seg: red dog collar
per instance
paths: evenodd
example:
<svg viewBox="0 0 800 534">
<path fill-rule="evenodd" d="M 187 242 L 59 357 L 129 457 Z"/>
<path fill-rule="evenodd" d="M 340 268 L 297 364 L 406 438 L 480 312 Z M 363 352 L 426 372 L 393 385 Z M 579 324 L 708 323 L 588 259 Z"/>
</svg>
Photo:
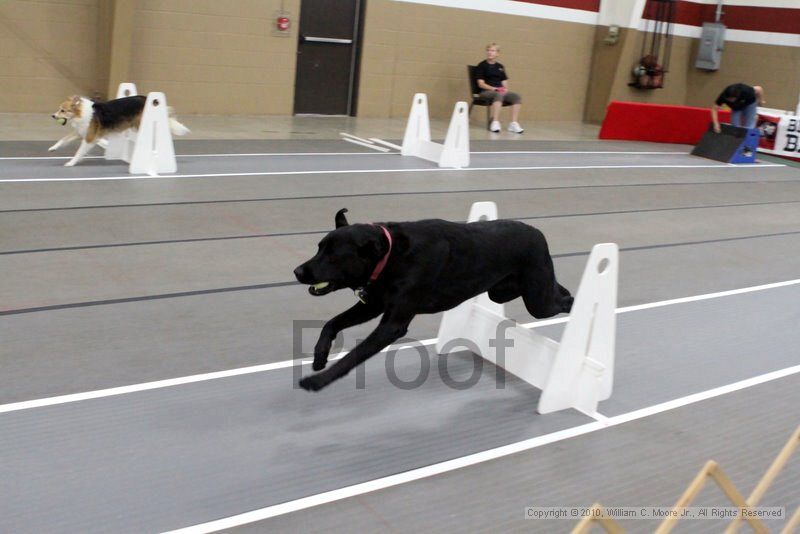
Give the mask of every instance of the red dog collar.
<svg viewBox="0 0 800 534">
<path fill-rule="evenodd" d="M 378 225 L 374 225 L 382 229 L 389 243 L 389 249 L 383 257 L 376 266 L 370 278 L 370 282 L 374 282 L 378 278 L 385 266 L 387 262 L 392 249 L 392 238 L 388 230 L 384 226 Z"/>
</svg>

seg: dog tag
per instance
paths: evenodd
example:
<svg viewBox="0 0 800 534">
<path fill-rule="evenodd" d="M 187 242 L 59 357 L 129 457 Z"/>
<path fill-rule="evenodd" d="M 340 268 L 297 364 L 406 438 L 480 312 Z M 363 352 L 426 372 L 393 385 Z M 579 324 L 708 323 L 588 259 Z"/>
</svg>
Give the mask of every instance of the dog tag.
<svg viewBox="0 0 800 534">
<path fill-rule="evenodd" d="M 367 302 L 368 293 L 366 289 L 367 288 L 361 287 L 354 290 L 355 295 L 361 303 L 366 304 Z"/>
</svg>

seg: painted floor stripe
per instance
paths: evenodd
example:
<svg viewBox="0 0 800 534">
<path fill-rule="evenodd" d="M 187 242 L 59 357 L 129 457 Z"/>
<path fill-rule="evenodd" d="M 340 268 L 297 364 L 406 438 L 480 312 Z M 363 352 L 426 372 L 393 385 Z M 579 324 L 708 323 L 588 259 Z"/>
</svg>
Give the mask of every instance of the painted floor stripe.
<svg viewBox="0 0 800 534">
<path fill-rule="evenodd" d="M 373 174 L 427 172 L 483 172 L 537 170 L 636 169 L 666 169 L 670 168 L 679 169 L 695 169 L 704 168 L 727 169 L 755 169 L 786 167 L 781 164 L 760 164 L 756 167 L 730 164 L 699 164 L 697 165 L 598 165 L 576 166 L 532 166 L 510 167 L 471 167 L 458 169 L 433 167 L 423 168 L 369 169 L 291 171 L 258 172 L 158 175 L 159 176 L 133 175 L 90 177 L 30 178 L 12 179 L 0 179 L 0 183 L 63 182 L 136 180 L 199 178 L 237 177 L 258 176 L 278 176 L 332 174 Z"/>
<path fill-rule="evenodd" d="M 469 154 L 476 155 L 484 154 L 497 155 L 543 154 L 552 155 L 565 154 L 569 155 L 580 154 L 606 154 L 629 155 L 688 155 L 690 152 L 664 151 L 537 151 L 473 151 Z M 300 152 L 298 153 L 223 153 L 201 154 L 176 154 L 176 158 L 217 157 L 274 157 L 295 156 L 299 157 L 314 156 L 352 156 L 375 155 L 369 152 Z M 69 160 L 73 156 L 10 156 L 8 157 L 0 157 L 0 160 Z M 88 156 L 83 159 L 105 159 L 105 156 Z M 395 153 L 383 155 L 397 155 Z M 399 145 L 391 145 L 396 148 Z M 382 139 L 377 141 L 384 142 Z"/>
<path fill-rule="evenodd" d="M 281 232 L 265 234 L 247 234 L 211 237 L 202 237 L 181 239 L 77 245 L 60 247 L 51 247 L 35 249 L 21 249 L 0 251 L 0 256 L 54 252 L 157 245 L 191 243 L 296 236 L 322 235 L 328 233 L 330 229 L 295 232 Z M 520 221 L 600 216 L 630 214 L 700 210 L 739 207 L 753 207 L 774 206 L 800 203 L 800 200 L 788 200 L 784 201 L 711 205 L 683 206 L 645 209 L 561 214 L 549 214 L 512 218 Z M 798 235 L 800 231 L 769 234 L 764 234 L 757 236 L 738 236 L 734 238 L 722 238 L 723 240 L 740 239 L 749 239 L 759 237 L 773 237 L 781 235 Z M 18 213 L 23 210 L 4 211 L 0 209 L 0 213 Z M 626 251 L 633 249 L 642 250 L 638 247 L 627 247 L 619 250 Z M 661 247 L 675 244 L 661 244 L 659 245 L 648 245 L 648 247 Z M 686 242 L 681 245 L 693 245 L 697 242 Z M 579 254 L 588 256 L 588 251 Z M 555 259 L 561 255 L 550 255 Z M 572 257 L 576 253 L 567 253 Z M 714 242 L 724 242 L 715 239 Z M 4 311 L 0 310 L 0 316 Z"/>
<path fill-rule="evenodd" d="M 537 192 L 588 189 L 637 188 L 691 186 L 766 184 L 792 184 L 800 182 L 800 179 L 790 178 L 764 179 L 756 179 L 693 181 L 641 182 L 625 183 L 553 185 L 548 186 L 499 188 L 413 190 L 403 191 L 375 191 L 320 195 L 215 199 L 204 199 L 167 202 L 148 202 L 124 204 L 86 205 L 72 205 L 47 207 L 37 206 L 13 209 L 0 209 L 0 214 L 93 209 L 127 208 L 202 205 L 237 203 L 298 201 L 340 198 L 384 197 L 420 195 L 467 194 L 490 193 Z"/>
<path fill-rule="evenodd" d="M 85 392 L 18 402 L 0 405 L 0 414 L 23 410 L 57 405 L 144 391 L 230 377 L 288 368 L 295 364 L 295 360 L 284 360 L 284 361 L 200 374 Z M 617 308 L 616 313 L 627 313 L 673 305 L 726 297 L 742 294 L 780 288 L 800 284 L 800 279 L 787 281 L 674 299 L 632 306 Z M 561 317 L 553 319 L 531 322 L 520 325 L 525 328 L 536 328 L 565 323 L 569 317 Z M 433 338 L 419 341 L 420 346 L 429 346 L 435 344 L 437 339 Z M 344 351 L 331 356 L 329 360 L 341 359 L 348 351 Z M 385 353 L 403 346 L 402 344 L 388 347 L 379 353 Z M 310 360 L 303 360 L 302 365 L 310 364 Z"/>
<path fill-rule="evenodd" d="M 209 533 L 251 523 L 359 495 L 418 480 L 527 450 L 592 432 L 606 428 L 603 423 L 593 422 L 568 429 L 467 456 L 409 471 L 319 494 L 210 522 L 171 531 L 166 534 L 194 534 Z"/>
<path fill-rule="evenodd" d="M 271 506 L 222 519 L 171 531 L 166 534 L 201 534 L 214 532 L 247 524 L 321 505 L 426 478 L 518 453 L 655 415 L 768 382 L 800 373 L 800 365 L 798 365 L 680 398 L 612 417 L 500 447 L 397 474 Z"/>
</svg>

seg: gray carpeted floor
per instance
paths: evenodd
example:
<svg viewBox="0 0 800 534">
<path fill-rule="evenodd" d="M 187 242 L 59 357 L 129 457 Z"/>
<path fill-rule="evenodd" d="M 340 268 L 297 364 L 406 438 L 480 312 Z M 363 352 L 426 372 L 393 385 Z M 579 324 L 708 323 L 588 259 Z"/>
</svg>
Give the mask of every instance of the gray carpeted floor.
<svg viewBox="0 0 800 534">
<path fill-rule="evenodd" d="M 502 217 L 523 220 L 545 231 L 561 283 L 574 291 L 593 243 L 615 241 L 621 248 L 619 306 L 628 306 L 800 278 L 800 170 L 771 162 L 750 166 L 729 166 L 687 155 L 688 146 L 616 142 L 475 142 L 470 170 L 442 170 L 415 158 L 369 153 L 342 141 L 177 141 L 178 177 L 131 178 L 122 164 L 95 158 L 69 169 L 51 155 L 43 142 L 0 142 L 0 454 L 0 532 L 154 532 L 193 525 L 399 473 L 590 423 L 592 419 L 574 411 L 535 415 L 539 392 L 510 376 L 498 391 L 490 365 L 475 388 L 453 391 L 439 379 L 436 355 L 426 355 L 432 374 L 420 387 L 404 391 L 388 379 L 384 354 L 368 362 L 360 390 L 356 374 L 315 396 L 294 388 L 297 369 L 291 367 L 95 399 L 3 412 L 12 403 L 291 360 L 295 351 L 293 325 L 327 319 L 354 302 L 348 291 L 315 299 L 293 280 L 292 268 L 312 255 L 338 209 L 348 207 L 351 221 L 411 220 L 434 217 L 463 221 L 473 201 L 495 200 Z M 610 506 L 671 506 L 705 460 L 716 458 L 745 495 L 800 421 L 799 378 L 795 375 L 469 467 L 239 527 L 252 532 L 454 531 L 569 531 L 575 521 L 525 521 L 524 506 L 587 506 L 598 500 Z M 619 314 L 615 393 L 599 410 L 611 417 L 800 364 L 798 285 Z M 793 510 L 800 504 L 797 461 L 779 479 L 763 503 Z M 392 369 L 409 381 L 420 371 L 420 355 L 401 350 Z M 436 336 L 439 316 L 419 316 L 408 335 L 425 341 Z M 469 376 L 476 360 L 465 354 L 449 359 L 453 376 Z M 719 532 L 720 523 L 692 521 L 681 526 L 684 532 Z M 347 348 L 371 330 L 371 324 L 353 328 L 343 339 Z M 518 301 L 507 305 L 508 314 L 524 323 L 532 320 Z M 698 504 L 724 504 L 710 485 Z M 627 522 L 630 532 L 651 532 L 651 522 Z M 559 326 L 541 329 L 557 339 Z M 309 329 L 303 349 L 314 343 Z"/>
</svg>

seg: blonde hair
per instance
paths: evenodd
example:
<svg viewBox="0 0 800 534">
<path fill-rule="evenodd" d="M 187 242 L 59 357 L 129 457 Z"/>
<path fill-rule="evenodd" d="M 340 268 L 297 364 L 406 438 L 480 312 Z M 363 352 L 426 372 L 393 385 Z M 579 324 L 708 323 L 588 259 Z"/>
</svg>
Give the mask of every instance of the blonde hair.
<svg viewBox="0 0 800 534">
<path fill-rule="evenodd" d="M 498 53 L 500 50 L 500 46 L 493 42 L 488 44 L 487 44 L 485 49 L 488 50 L 488 49 L 493 47 L 497 49 Z"/>
</svg>

